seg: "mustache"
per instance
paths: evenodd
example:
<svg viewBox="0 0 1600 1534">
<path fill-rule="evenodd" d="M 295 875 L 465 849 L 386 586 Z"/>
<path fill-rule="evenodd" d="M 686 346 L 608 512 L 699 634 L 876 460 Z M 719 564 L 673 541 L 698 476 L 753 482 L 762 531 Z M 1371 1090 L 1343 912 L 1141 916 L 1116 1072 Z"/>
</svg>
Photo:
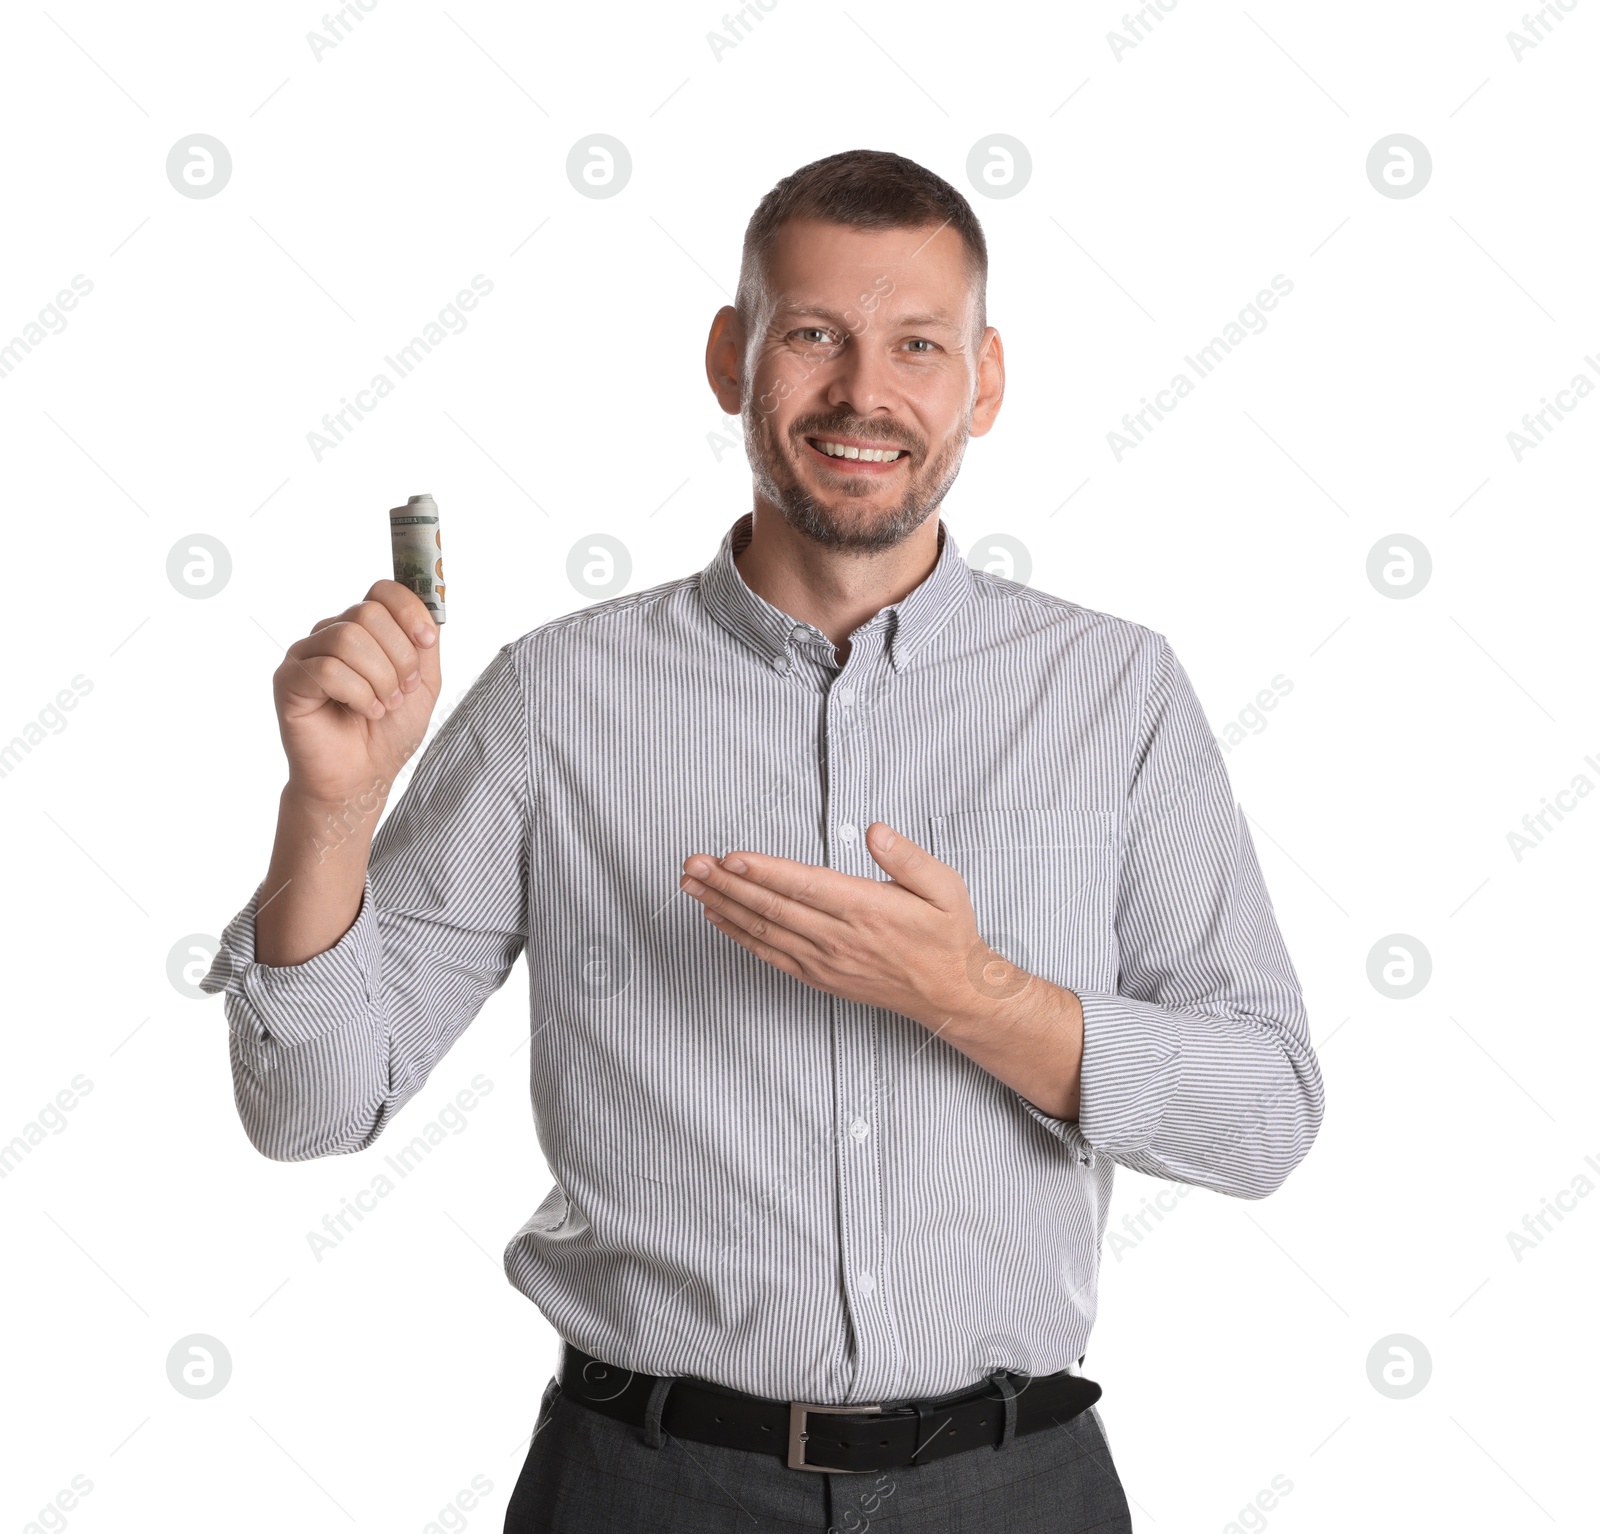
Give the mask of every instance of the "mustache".
<svg viewBox="0 0 1600 1534">
<path fill-rule="evenodd" d="M 807 437 L 840 437 L 860 439 L 876 446 L 899 448 L 910 452 L 915 456 L 921 456 L 923 444 L 909 433 L 892 428 L 887 433 L 881 426 L 870 423 L 833 420 L 812 420 L 798 422 L 789 429 L 797 443 Z"/>
</svg>

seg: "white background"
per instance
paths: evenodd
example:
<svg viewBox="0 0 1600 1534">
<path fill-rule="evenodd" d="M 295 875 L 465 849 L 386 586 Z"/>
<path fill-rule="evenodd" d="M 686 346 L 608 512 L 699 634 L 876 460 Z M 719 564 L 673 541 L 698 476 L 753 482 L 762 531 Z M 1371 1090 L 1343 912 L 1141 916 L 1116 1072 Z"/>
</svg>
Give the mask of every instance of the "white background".
<svg viewBox="0 0 1600 1534">
<path fill-rule="evenodd" d="M 973 445 L 943 514 L 965 553 L 1004 532 L 1031 553 L 1030 583 L 1168 635 L 1220 734 L 1280 674 L 1293 686 L 1226 755 L 1308 1003 L 1330 1102 L 1320 1140 L 1280 1193 L 1258 1204 L 1196 1191 L 1105 1267 L 1088 1364 L 1139 1530 L 1223 1530 L 1279 1475 L 1293 1490 L 1242 1526 L 1288 1531 L 1577 1528 L 1593 1517 L 1596 1197 L 1588 1194 L 1519 1261 L 1506 1236 L 1600 1158 L 1589 976 L 1599 804 L 1585 797 L 1518 859 L 1506 836 L 1579 776 L 1600 783 L 1594 679 L 1594 399 L 1585 399 L 1519 462 L 1506 435 L 1600 351 L 1594 281 L 1596 8 L 1583 2 L 1518 61 L 1519 4 L 1207 7 L 1183 0 L 1119 59 L 1120 4 L 1017 8 L 780 1 L 718 58 L 719 4 L 423 7 L 384 0 L 318 61 L 314 6 L 54 4 L 5 19 L 3 345 L 82 273 L 94 290 L 0 381 L 10 603 L 0 741 L 23 731 L 77 675 L 93 688 L 0 781 L 10 981 L 0 1143 L 27 1130 L 80 1073 L 92 1086 L 0 1180 L 7 1314 L 0 1528 L 20 1529 L 79 1474 L 93 1489 L 48 1527 L 419 1531 L 480 1474 L 493 1484 L 464 1527 L 498 1532 L 557 1341 L 500 1270 L 500 1250 L 549 1187 L 528 1112 L 522 965 L 403 1113 L 394 1135 L 416 1134 L 480 1071 L 493 1087 L 447 1144 L 318 1263 L 305 1235 L 381 1170 L 385 1150 L 288 1166 L 254 1153 L 234 1116 L 221 1000 L 189 1000 L 167 978 L 174 944 L 220 930 L 264 873 L 282 771 L 268 681 L 285 645 L 388 573 L 386 508 L 423 489 L 439 498 L 450 582 L 444 701 L 456 699 L 502 643 L 592 599 L 567 580 L 568 551 L 595 532 L 627 545 L 636 590 L 701 567 L 750 497 L 748 470 L 703 379 L 705 331 L 734 286 L 744 222 L 780 175 L 844 147 L 894 148 L 969 194 L 990 240 L 989 316 L 1007 343 L 1009 393 L 994 433 Z M 493 293 L 320 463 L 305 435 L 481 272 Z M 1281 272 L 1294 292 L 1120 463 L 1106 434 Z M 632 180 L 612 199 L 580 197 L 565 174 L 569 149 L 596 132 L 629 146 Z M 175 142 L 203 132 L 228 146 L 232 180 L 213 198 L 180 197 L 164 170 Z M 222 1393 L 192 1401 L 167 1383 L 168 1350 L 197 1332 L 224 1343 L 234 1372 Z M 1416 197 L 1383 197 L 1366 177 L 1368 150 L 1398 132 L 1428 146 L 1433 177 Z M 1033 173 L 1017 196 L 984 197 L 966 176 L 968 151 L 999 132 L 1028 146 Z M 1393 1333 L 1420 1341 L 1433 1363 L 1426 1389 L 1396 1401 L 1368 1382 L 1369 1352 Z M 1427 547 L 1433 576 L 1414 596 L 1384 595 L 1366 576 L 1369 550 L 1400 533 Z M 168 551 L 198 533 L 226 546 L 232 578 L 204 601 L 168 582 Z M 1367 977 L 1373 945 L 1398 933 L 1432 957 L 1429 984 L 1399 1001 Z M 1120 1171 L 1112 1225 L 1164 1186 Z"/>
</svg>

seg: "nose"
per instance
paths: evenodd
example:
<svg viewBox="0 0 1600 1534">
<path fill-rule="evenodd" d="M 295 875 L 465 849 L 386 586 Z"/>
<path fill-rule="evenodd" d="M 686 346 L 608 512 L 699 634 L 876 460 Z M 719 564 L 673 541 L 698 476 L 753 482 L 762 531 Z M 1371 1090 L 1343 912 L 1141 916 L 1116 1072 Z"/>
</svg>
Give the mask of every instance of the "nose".
<svg viewBox="0 0 1600 1534">
<path fill-rule="evenodd" d="M 891 410 L 895 397 L 890 361 L 881 348 L 872 345 L 870 327 L 864 335 L 852 338 L 830 370 L 826 395 L 828 405 L 836 411 L 852 413 L 864 418 L 880 410 Z"/>
</svg>

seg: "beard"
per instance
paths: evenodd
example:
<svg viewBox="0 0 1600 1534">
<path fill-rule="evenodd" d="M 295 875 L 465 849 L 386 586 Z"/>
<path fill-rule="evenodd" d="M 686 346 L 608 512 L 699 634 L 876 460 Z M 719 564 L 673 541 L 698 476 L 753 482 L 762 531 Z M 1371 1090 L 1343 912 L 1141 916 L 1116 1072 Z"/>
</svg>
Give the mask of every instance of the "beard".
<svg viewBox="0 0 1600 1534">
<path fill-rule="evenodd" d="M 778 510 L 792 529 L 823 546 L 867 554 L 895 546 L 911 535 L 940 505 L 958 474 L 969 434 L 970 413 L 932 461 L 928 459 L 926 442 L 905 431 L 886 436 L 880 424 L 852 418 L 800 417 L 790 426 L 787 443 L 777 436 L 771 414 L 753 408 L 753 394 L 744 400 L 741 410 L 747 454 L 757 492 Z M 836 490 L 819 495 L 801 483 L 795 457 L 810 452 L 805 437 L 848 436 L 909 450 L 904 465 L 906 484 L 897 503 L 881 511 L 863 505 L 882 490 L 877 476 L 865 475 L 844 479 Z"/>
</svg>

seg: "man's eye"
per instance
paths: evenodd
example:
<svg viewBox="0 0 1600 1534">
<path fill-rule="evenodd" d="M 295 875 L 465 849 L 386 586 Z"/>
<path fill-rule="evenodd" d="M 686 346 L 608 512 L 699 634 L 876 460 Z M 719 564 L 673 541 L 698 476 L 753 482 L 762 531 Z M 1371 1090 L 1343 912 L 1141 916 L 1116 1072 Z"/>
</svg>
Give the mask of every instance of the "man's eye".
<svg viewBox="0 0 1600 1534">
<path fill-rule="evenodd" d="M 934 349 L 934 343 L 924 338 L 913 338 L 905 344 L 914 347 L 923 347 L 930 351 Z"/>
<path fill-rule="evenodd" d="M 793 332 L 795 336 L 808 344 L 825 347 L 836 345 L 838 340 L 831 331 L 818 327 L 805 327 Z"/>
</svg>

